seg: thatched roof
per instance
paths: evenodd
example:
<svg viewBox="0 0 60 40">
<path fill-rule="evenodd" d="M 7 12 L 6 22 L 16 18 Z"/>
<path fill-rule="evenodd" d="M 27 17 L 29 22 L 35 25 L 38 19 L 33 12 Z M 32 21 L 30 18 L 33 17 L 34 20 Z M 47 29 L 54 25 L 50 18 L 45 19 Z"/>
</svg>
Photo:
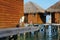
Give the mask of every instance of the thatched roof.
<svg viewBox="0 0 60 40">
<path fill-rule="evenodd" d="M 33 2 L 29 2 L 25 4 L 24 7 L 24 13 L 33 13 L 40 12 L 44 12 L 44 9 L 43 9 L 36 4 L 32 3 Z"/>
<path fill-rule="evenodd" d="M 46 10 L 49 12 L 60 12 L 60 1 L 56 3 Z"/>
</svg>

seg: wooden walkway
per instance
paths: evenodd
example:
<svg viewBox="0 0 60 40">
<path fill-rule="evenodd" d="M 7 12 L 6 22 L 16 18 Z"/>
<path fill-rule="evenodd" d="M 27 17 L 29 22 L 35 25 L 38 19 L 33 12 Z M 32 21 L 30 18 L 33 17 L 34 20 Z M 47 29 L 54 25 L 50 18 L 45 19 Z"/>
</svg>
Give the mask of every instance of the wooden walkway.
<svg viewBox="0 0 60 40">
<path fill-rule="evenodd" d="M 0 29 L 0 38 L 3 37 L 5 37 L 18 34 L 22 33 L 31 32 L 39 30 L 40 27 L 21 27 L 19 28 L 12 28 Z M 46 25 L 44 26 L 49 25 L 57 25 L 58 26 L 58 30 L 60 25 L 60 24 L 40 24 L 42 25 Z"/>
<path fill-rule="evenodd" d="M 59 26 L 60 24 L 50 23 L 52 24 L 41 24 L 44 25 L 54 25 Z"/>
<path fill-rule="evenodd" d="M 3 37 L 5 37 L 18 34 L 22 33 L 31 32 L 39 30 L 39 27 L 25 27 L 21 28 L 10 28 L 4 29 L 0 29 L 0 38 Z"/>
</svg>

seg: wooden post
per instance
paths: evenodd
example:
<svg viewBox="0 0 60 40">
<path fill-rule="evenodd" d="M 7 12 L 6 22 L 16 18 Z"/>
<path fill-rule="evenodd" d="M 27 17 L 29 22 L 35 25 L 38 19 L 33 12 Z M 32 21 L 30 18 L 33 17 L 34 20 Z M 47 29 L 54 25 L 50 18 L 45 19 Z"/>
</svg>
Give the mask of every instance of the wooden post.
<svg viewBox="0 0 60 40">
<path fill-rule="evenodd" d="M 27 33 L 24 33 L 24 40 L 27 39 L 25 37 L 27 36 L 25 34 Z"/>
<path fill-rule="evenodd" d="M 17 34 L 18 36 L 17 40 L 20 40 L 20 34 Z"/>
</svg>

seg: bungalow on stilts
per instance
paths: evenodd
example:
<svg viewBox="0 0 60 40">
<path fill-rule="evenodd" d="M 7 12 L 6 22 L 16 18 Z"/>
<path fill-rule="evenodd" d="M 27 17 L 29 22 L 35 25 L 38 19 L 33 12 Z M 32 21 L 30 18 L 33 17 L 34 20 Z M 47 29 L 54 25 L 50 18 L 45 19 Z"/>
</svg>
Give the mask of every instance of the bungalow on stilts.
<svg viewBox="0 0 60 40">
<path fill-rule="evenodd" d="M 60 1 L 56 3 L 49 8 L 48 7 L 47 12 L 51 14 L 52 18 L 52 23 L 56 23 L 59 24 L 60 22 Z"/>
<path fill-rule="evenodd" d="M 31 24 L 29 23 L 36 24 L 41 24 L 45 23 L 45 18 L 44 13 L 44 9 L 43 9 L 36 4 L 32 2 L 26 2 L 28 3 L 24 4 L 24 11 L 25 19 L 25 23 Z"/>
<path fill-rule="evenodd" d="M 59 27 L 60 26 L 55 24 L 60 24 L 60 1 L 56 3 L 46 10 L 46 13 L 48 16 L 49 14 L 51 18 L 49 19 L 52 21 L 48 21 L 51 23 L 49 24 L 54 24 L 56 25 L 51 25 L 48 27 L 49 31 L 49 35 L 54 36 L 50 34 L 54 34 L 54 35 L 58 34 Z"/>
</svg>

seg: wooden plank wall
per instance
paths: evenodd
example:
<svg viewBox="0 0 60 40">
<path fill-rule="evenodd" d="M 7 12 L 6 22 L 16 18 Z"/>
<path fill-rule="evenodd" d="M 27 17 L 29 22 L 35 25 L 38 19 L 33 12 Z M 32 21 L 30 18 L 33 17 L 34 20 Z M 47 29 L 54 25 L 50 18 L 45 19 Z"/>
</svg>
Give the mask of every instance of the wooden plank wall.
<svg viewBox="0 0 60 40">
<path fill-rule="evenodd" d="M 31 23 L 32 20 L 32 24 L 42 24 L 43 22 L 41 19 L 40 15 L 37 13 L 35 15 L 32 13 L 33 14 L 28 14 L 28 23 Z"/>
<path fill-rule="evenodd" d="M 60 13 L 56 12 L 55 15 L 55 23 L 60 23 Z"/>
<path fill-rule="evenodd" d="M 14 27 L 12 28 L 16 27 L 17 23 L 18 24 L 20 17 L 22 17 L 24 15 L 23 12 L 23 0 L 0 0 L 0 28 L 9 28 Z"/>
<path fill-rule="evenodd" d="M 32 12 L 31 14 L 28 14 L 28 23 L 31 24 L 29 23 L 36 24 L 37 22 L 37 15 L 35 13 L 35 16 Z"/>
<path fill-rule="evenodd" d="M 43 24 L 44 23 L 42 19 L 43 18 L 45 17 L 40 18 L 42 17 L 39 17 L 42 15 L 37 14 L 37 23 L 39 24 Z"/>
</svg>

